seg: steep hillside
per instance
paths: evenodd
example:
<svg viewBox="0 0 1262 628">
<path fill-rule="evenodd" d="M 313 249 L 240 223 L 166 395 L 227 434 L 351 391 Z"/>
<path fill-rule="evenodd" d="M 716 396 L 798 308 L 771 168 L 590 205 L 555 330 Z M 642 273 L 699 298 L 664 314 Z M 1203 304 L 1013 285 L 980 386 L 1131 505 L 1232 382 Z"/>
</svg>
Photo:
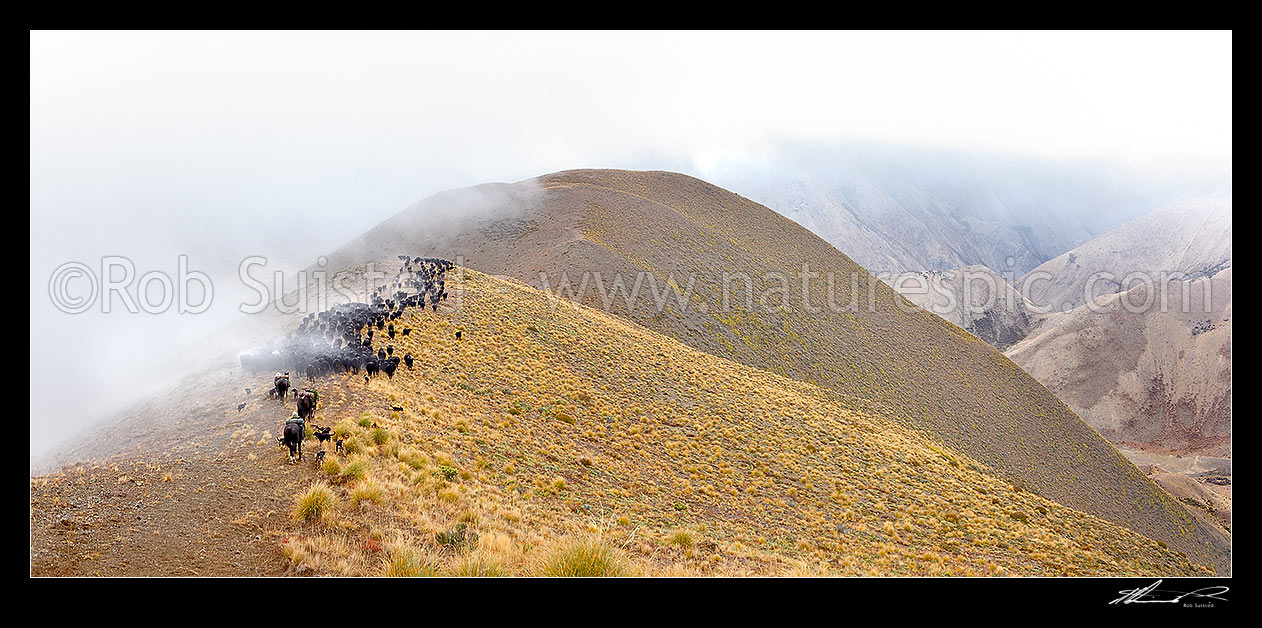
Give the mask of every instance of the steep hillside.
<svg viewBox="0 0 1262 628">
<path fill-rule="evenodd" d="M 975 265 L 957 269 L 911 272 L 895 276 L 887 282 L 902 296 L 919 306 L 972 333 L 999 350 L 1003 350 L 1025 337 L 1039 316 L 1025 299 L 1000 275 L 987 267 Z"/>
<path fill-rule="evenodd" d="M 763 206 L 699 180 L 665 172 L 569 171 L 515 184 L 496 184 L 436 195 L 385 222 L 330 255 L 328 267 L 338 268 L 388 257 L 397 249 L 451 259 L 486 273 L 509 276 L 631 320 L 704 352 L 858 398 L 957 450 L 1030 491 L 1168 543 L 1200 561 L 1226 568 L 1226 540 L 1189 519 L 1188 515 L 1044 387 L 993 348 L 959 328 L 911 304 L 823 240 Z M 568 280 L 572 293 L 557 289 Z"/>
<path fill-rule="evenodd" d="M 1167 307 L 1138 308 L 1147 301 L 1160 299 L 1160 291 L 1141 285 L 1122 293 L 1098 298 L 1094 307 L 1081 306 L 1067 313 L 1051 313 L 1029 337 L 1009 350 L 1008 355 L 1110 440 L 1118 444 L 1157 451 L 1229 457 L 1231 449 L 1232 385 L 1231 352 L 1231 267 L 1211 277 L 1166 284 Z"/>
<path fill-rule="evenodd" d="M 1230 479 L 1219 476 L 1193 476 L 1183 473 L 1167 472 L 1156 466 L 1148 468 L 1149 476 L 1175 498 L 1190 506 L 1189 511 L 1228 533 L 1232 527 L 1232 507 L 1230 489 L 1230 483 L 1224 486 L 1214 483 Z"/>
<path fill-rule="evenodd" d="M 35 574 L 236 574 L 453 575 L 570 574 L 1182 575 L 1206 573 L 1162 543 L 1034 494 L 957 449 L 908 428 L 893 408 L 721 359 L 609 314 L 571 304 L 516 282 L 467 271 L 449 277 L 451 297 L 434 310 L 411 308 L 395 324 L 411 331 L 388 341 L 396 351 L 419 356 L 414 368 L 368 379 L 351 373 L 321 376 L 315 424 L 333 427 L 346 452 L 329 445 L 322 465 L 315 466 L 313 438 L 301 464 L 290 467 L 272 437 L 293 404 L 262 396 L 259 376 L 222 363 L 199 376 L 196 395 L 154 400 L 135 414 L 153 427 L 114 459 L 32 479 L 32 561 Z M 1154 490 L 1154 506 L 1190 531 L 1186 513 Z M 1090 441 L 1069 443 L 1077 452 L 1091 451 Z"/>
<path fill-rule="evenodd" d="M 1161 273 L 1181 273 L 1187 278 L 1212 276 L 1231 265 L 1232 227 L 1232 199 L 1227 197 L 1186 199 L 1171 203 L 1115 229 L 1040 265 L 1020 280 L 1017 286 L 1033 304 L 1051 311 L 1065 311 L 1085 305 L 1090 298 L 1114 294 L 1131 287 L 1141 279 L 1127 280 L 1130 273 L 1147 273 L 1155 282 Z"/>
<path fill-rule="evenodd" d="M 1011 348 L 1008 354 L 1113 442 L 1152 451 L 1227 456 L 1230 451 L 1231 417 L 1231 290 L 1232 204 L 1228 179 L 1225 198 L 1195 198 L 1172 203 L 1116 229 L 1040 266 L 1021 280 L 1029 300 L 1052 311 L 1025 341 Z M 1093 297 L 1095 306 L 1087 306 L 1087 296 Z"/>
</svg>

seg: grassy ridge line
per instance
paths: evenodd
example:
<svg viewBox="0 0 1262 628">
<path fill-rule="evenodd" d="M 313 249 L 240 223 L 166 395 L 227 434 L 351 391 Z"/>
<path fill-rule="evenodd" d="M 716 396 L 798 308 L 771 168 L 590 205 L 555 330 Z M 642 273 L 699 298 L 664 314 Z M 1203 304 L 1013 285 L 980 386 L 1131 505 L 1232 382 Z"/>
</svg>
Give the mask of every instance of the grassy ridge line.
<svg viewBox="0 0 1262 628">
<path fill-rule="evenodd" d="M 296 567 L 323 573 L 413 575 L 446 573 L 476 575 L 588 573 L 588 568 L 607 574 L 718 574 L 801 573 L 931 575 L 1168 575 L 1197 573 L 1202 569 L 1138 534 L 1019 489 L 965 455 L 907 428 L 879 406 L 700 352 L 624 319 L 564 301 L 512 281 L 463 270 L 453 282 L 459 303 L 454 317 L 412 312 L 410 336 L 395 338 L 395 349 L 426 357 L 391 380 L 347 378 L 331 385 L 321 423 L 335 423 L 352 453 L 327 461 L 323 480 L 298 502 L 296 528 L 284 546 Z"/>
<path fill-rule="evenodd" d="M 386 221 L 330 254 L 329 268 L 342 268 L 390 257 L 395 251 L 466 260 L 466 265 L 489 274 L 511 276 L 539 288 L 543 272 L 555 283 L 564 273 L 575 280 L 592 271 L 633 280 L 638 270 L 684 282 L 691 272 L 700 276 L 692 302 L 710 307 L 657 311 L 650 299 L 641 299 L 628 310 L 619 299 L 607 310 L 706 353 L 824 387 L 893 409 L 891 416 L 986 465 L 1030 491 L 1140 532 L 1223 572 L 1230 570 L 1229 541 L 1200 525 L 1131 464 L 1118 458 L 1113 448 L 1042 386 L 997 352 L 960 329 L 919 308 L 903 311 L 896 306 L 907 302 L 829 244 L 770 209 L 699 180 L 677 173 L 578 169 L 511 184 L 486 185 L 434 195 Z M 815 315 L 791 301 L 788 311 L 722 310 L 719 278 L 725 272 L 743 272 L 756 278 L 773 271 L 794 278 L 806 261 L 813 271 L 847 280 L 852 273 L 875 293 L 874 309 Z M 588 290 L 581 302 L 599 309 L 604 305 L 596 290 Z M 827 294 L 826 278 L 811 280 L 811 295 Z"/>
</svg>

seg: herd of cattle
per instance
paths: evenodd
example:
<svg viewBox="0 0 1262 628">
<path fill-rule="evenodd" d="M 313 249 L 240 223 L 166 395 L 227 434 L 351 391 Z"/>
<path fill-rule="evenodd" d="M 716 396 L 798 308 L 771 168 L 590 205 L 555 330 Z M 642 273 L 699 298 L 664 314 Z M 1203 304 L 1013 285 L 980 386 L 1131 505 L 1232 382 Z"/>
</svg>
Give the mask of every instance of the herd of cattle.
<svg viewBox="0 0 1262 628">
<path fill-rule="evenodd" d="M 415 359 L 409 354 L 396 356 L 392 339 L 410 334 L 410 328 L 396 328 L 395 322 L 408 307 L 430 307 L 436 312 L 439 301 L 446 299 L 445 274 L 453 265 L 450 261 L 440 259 L 400 256 L 404 262 L 392 285 L 383 285 L 372 292 L 369 303 L 343 303 L 323 312 L 307 314 L 295 332 L 272 346 L 255 350 L 240 357 L 243 369 L 250 373 L 283 371 L 303 374 L 310 382 L 321 376 L 338 373 L 358 374 L 362 369 L 368 378 L 382 372 L 391 378 L 401 362 L 410 367 Z M 388 297 L 381 296 L 392 288 L 394 292 Z M 380 345 L 374 350 L 374 340 Z"/>
<path fill-rule="evenodd" d="M 317 399 L 313 390 L 300 390 L 290 382 L 290 372 L 303 375 L 312 383 L 322 376 L 346 373 L 357 375 L 363 370 L 365 381 L 382 372 L 391 379 L 401 363 L 411 369 L 415 360 L 411 354 L 397 355 L 392 342 L 395 338 L 409 335 L 412 329 L 394 325 L 409 307 L 429 307 L 436 312 L 439 302 L 447 298 L 444 274 L 454 266 L 447 259 L 400 256 L 402 265 L 392 284 L 379 286 L 369 296 L 369 303 L 343 303 L 323 312 L 306 315 L 296 330 L 280 341 L 240 356 L 241 365 L 245 373 L 276 372 L 268 396 L 285 400 L 291 390 L 297 405 L 296 417 L 299 421 L 286 424 L 280 442 L 289 447 L 292 463 L 296 451 L 299 461 L 306 420 L 313 417 Z M 238 412 L 245 407 L 244 403 L 238 406 Z M 291 428 L 295 423 L 303 427 Z"/>
</svg>

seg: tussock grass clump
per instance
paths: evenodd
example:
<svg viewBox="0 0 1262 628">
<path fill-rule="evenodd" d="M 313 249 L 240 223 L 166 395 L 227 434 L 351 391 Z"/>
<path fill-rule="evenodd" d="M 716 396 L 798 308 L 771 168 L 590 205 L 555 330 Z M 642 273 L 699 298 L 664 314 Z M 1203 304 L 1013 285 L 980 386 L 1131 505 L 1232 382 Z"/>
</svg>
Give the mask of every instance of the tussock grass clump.
<svg viewBox="0 0 1262 628">
<path fill-rule="evenodd" d="M 295 521 L 307 522 L 321 519 L 336 506 L 336 498 L 326 483 L 319 482 L 298 497 L 292 512 L 292 517 Z"/>
<path fill-rule="evenodd" d="M 688 530 L 678 530 L 668 538 L 668 544 L 676 546 L 685 549 L 692 549 L 696 544 L 694 537 Z"/>
<path fill-rule="evenodd" d="M 414 449 L 410 448 L 402 448 L 396 455 L 397 459 L 405 464 L 413 470 L 420 470 L 426 467 L 429 463 L 428 458 Z"/>
<path fill-rule="evenodd" d="M 389 432 L 382 428 L 373 429 L 372 436 L 371 436 L 373 443 L 379 446 L 383 445 L 389 441 L 390 437 Z"/>
<path fill-rule="evenodd" d="M 340 475 L 338 477 L 339 481 L 346 482 L 363 479 L 366 475 L 367 469 L 367 463 L 362 460 L 356 460 L 342 467 Z"/>
<path fill-rule="evenodd" d="M 477 538 L 476 532 L 469 530 L 468 524 L 461 522 L 443 531 L 436 533 L 435 538 L 436 542 L 444 547 L 458 548 L 463 546 Z"/>
<path fill-rule="evenodd" d="M 449 570 L 450 576 L 465 577 L 504 577 L 509 575 L 508 570 L 495 558 L 479 551 L 458 557 Z"/>
<path fill-rule="evenodd" d="M 544 558 L 538 568 L 538 575 L 552 577 L 617 577 L 633 575 L 628 560 L 621 551 L 598 538 L 590 537 L 571 540 Z"/>
<path fill-rule="evenodd" d="M 324 474 L 332 476 L 338 476 L 341 472 L 341 465 L 335 458 L 329 457 L 322 464 L 321 470 Z"/>
<path fill-rule="evenodd" d="M 369 502 L 379 505 L 383 503 L 385 498 L 384 493 L 381 487 L 371 480 L 358 484 L 351 493 L 350 500 L 351 505 L 357 507 L 363 502 Z"/>
<path fill-rule="evenodd" d="M 343 419 L 333 426 L 333 436 L 338 439 L 347 439 L 355 433 L 355 428 L 356 424 L 352 421 L 348 419 Z"/>
<path fill-rule="evenodd" d="M 430 577 L 438 575 L 435 568 L 425 563 L 417 551 L 410 548 L 393 551 L 382 563 L 381 575 L 388 577 Z"/>
</svg>

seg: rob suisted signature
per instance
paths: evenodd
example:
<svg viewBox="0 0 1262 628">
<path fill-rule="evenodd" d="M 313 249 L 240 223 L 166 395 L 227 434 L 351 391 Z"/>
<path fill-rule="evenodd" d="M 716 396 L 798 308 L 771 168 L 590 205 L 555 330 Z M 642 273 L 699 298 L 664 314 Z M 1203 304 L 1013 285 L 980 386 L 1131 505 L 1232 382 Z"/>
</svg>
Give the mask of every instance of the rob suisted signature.
<svg viewBox="0 0 1262 628">
<path fill-rule="evenodd" d="M 1178 603 L 1187 598 L 1201 598 L 1212 600 L 1227 601 L 1227 598 L 1219 597 L 1230 589 L 1225 586 L 1214 586 L 1206 587 L 1189 592 L 1157 589 L 1163 580 L 1158 580 L 1147 587 L 1120 591 L 1122 596 L 1110 602 L 1110 604 L 1155 603 Z"/>
</svg>

